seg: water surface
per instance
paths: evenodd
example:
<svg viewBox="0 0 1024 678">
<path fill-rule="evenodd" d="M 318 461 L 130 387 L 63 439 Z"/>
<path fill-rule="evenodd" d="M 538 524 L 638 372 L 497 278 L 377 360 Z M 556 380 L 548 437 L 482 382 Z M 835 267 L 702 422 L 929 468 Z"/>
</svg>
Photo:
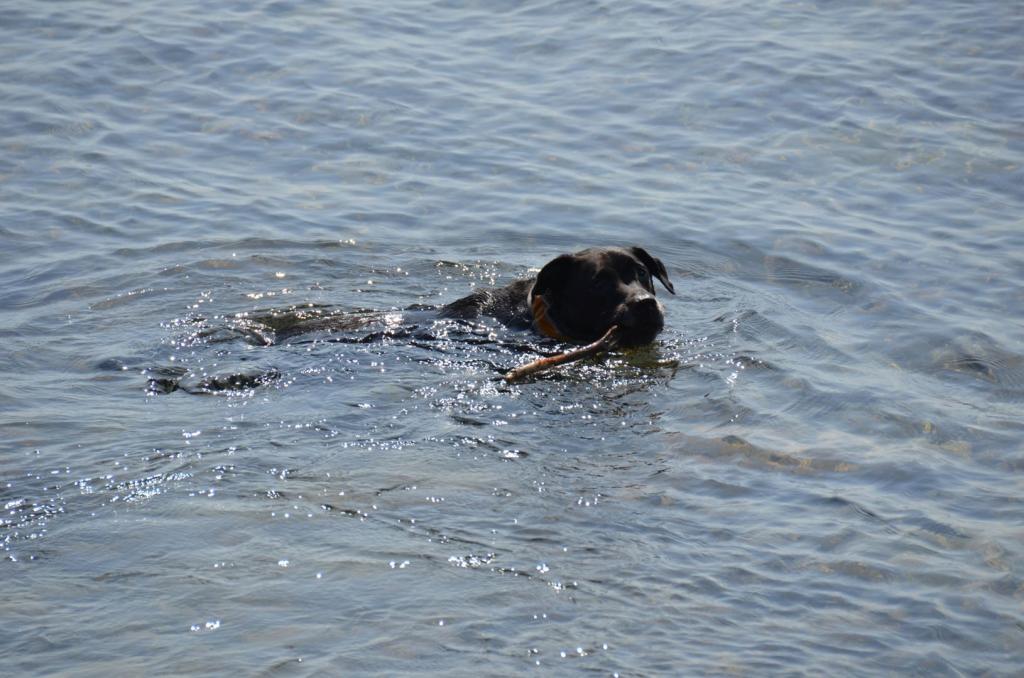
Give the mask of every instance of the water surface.
<svg viewBox="0 0 1024 678">
<path fill-rule="evenodd" d="M 14 675 L 394 675 L 402 673 L 608 675 L 1015 675 L 1024 663 L 1024 347 L 1024 144 L 1023 15 L 1015 3 L 645 3 L 517 2 L 9 3 L 0 26 L 0 366 L 0 531 L 4 670 Z M 601 244 L 641 244 L 665 262 L 678 295 L 663 294 L 668 326 L 655 344 L 508 387 L 501 372 L 557 345 L 491 322 L 438 321 L 428 308 L 532 273 L 555 254 Z M 286 337 L 268 319 L 290 311 L 360 318 L 362 322 Z"/>
</svg>

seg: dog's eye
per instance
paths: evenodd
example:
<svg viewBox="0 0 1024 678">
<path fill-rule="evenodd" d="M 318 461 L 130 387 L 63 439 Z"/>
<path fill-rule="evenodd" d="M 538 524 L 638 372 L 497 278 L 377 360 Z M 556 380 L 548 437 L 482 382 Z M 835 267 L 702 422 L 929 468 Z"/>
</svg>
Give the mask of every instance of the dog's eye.
<svg viewBox="0 0 1024 678">
<path fill-rule="evenodd" d="M 640 269 L 637 276 L 639 281 L 643 284 L 647 285 L 651 283 L 651 278 L 649 272 L 645 269 Z"/>
</svg>

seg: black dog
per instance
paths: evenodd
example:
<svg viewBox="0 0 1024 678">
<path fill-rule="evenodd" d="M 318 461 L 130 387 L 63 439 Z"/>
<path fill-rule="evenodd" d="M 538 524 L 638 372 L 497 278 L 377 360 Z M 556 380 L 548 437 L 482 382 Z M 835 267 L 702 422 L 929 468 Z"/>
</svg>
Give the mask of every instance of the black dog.
<svg viewBox="0 0 1024 678">
<path fill-rule="evenodd" d="M 524 329 L 530 327 L 542 334 L 557 339 L 585 343 L 598 339 L 613 325 L 617 325 L 619 345 L 636 346 L 651 342 L 664 326 L 663 308 L 656 299 L 652 278 L 657 278 L 668 291 L 675 294 L 663 263 L 640 247 L 620 248 L 589 248 L 574 254 L 563 254 L 545 265 L 534 279 L 519 280 L 501 288 L 479 290 L 442 308 L 441 316 L 455 318 L 472 318 L 481 314 L 493 316 L 507 325 Z"/>
<path fill-rule="evenodd" d="M 664 327 L 663 309 L 654 296 L 652 277 L 658 279 L 670 293 L 675 293 L 663 263 L 639 247 L 622 248 L 593 248 L 557 257 L 542 268 L 536 278 L 518 280 L 504 287 L 480 290 L 440 308 L 412 307 L 405 312 L 412 326 L 435 317 L 470 319 L 486 314 L 513 328 L 530 329 L 559 340 L 590 342 L 600 338 L 613 325 L 618 326 L 617 344 L 624 347 L 649 344 Z M 190 340 L 216 344 L 241 338 L 252 345 L 269 346 L 314 332 L 337 332 L 362 329 L 381 319 L 378 313 L 350 313 L 328 307 L 307 305 L 287 309 L 237 314 L 226 326 L 200 326 Z M 202 377 L 189 374 L 189 370 L 178 365 L 148 369 L 150 393 L 169 393 L 179 390 L 197 394 L 242 391 L 269 384 L 281 376 L 277 370 L 231 373 Z M 353 341 L 364 343 L 395 334 L 392 329 L 375 332 Z"/>
</svg>

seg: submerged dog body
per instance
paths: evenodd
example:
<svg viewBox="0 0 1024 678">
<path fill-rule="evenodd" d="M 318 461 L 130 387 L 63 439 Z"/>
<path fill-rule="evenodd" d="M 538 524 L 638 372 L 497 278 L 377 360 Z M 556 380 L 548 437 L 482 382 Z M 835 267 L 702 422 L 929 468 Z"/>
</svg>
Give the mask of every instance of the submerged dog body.
<svg viewBox="0 0 1024 678">
<path fill-rule="evenodd" d="M 482 315 L 492 316 L 507 325 L 523 329 L 530 328 L 548 337 L 575 342 L 591 342 L 602 336 L 613 325 L 618 326 L 618 344 L 625 346 L 637 346 L 651 342 L 664 326 L 663 308 L 655 297 L 654 278 L 672 294 L 674 289 L 662 262 L 639 247 L 619 248 L 589 248 L 573 254 L 564 254 L 547 263 L 535 278 L 519 280 L 504 287 L 479 290 L 441 308 L 442 317 L 472 318 Z"/>
<path fill-rule="evenodd" d="M 401 314 L 407 319 L 401 331 L 418 338 L 413 328 L 437 317 L 471 319 L 485 314 L 513 328 L 533 331 L 564 341 L 591 343 L 615 328 L 615 346 L 637 346 L 651 342 L 664 326 L 663 309 L 654 296 L 653 279 L 657 278 L 669 292 L 675 293 L 663 263 L 638 247 L 624 248 L 593 248 L 559 256 L 545 265 L 535 278 L 519 280 L 501 288 L 483 289 L 439 308 L 421 306 L 408 308 Z M 239 313 L 228 325 L 198 328 L 191 340 L 216 343 L 241 339 L 253 345 L 269 346 L 314 333 L 334 333 L 358 331 L 378 323 L 384 315 L 376 312 L 353 313 L 327 307 L 309 305 L 280 310 Z M 197 394 L 246 391 L 273 382 L 281 376 L 277 369 L 197 376 L 177 365 L 169 367 L 155 367 L 148 371 L 150 393 L 169 393 L 179 390 Z M 351 340 L 360 344 L 396 335 L 393 326 Z"/>
</svg>

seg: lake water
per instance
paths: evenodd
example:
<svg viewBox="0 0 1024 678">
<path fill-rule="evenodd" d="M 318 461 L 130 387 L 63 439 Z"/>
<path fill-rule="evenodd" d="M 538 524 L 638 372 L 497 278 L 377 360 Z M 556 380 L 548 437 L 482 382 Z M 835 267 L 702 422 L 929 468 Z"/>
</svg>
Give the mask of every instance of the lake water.
<svg viewBox="0 0 1024 678">
<path fill-rule="evenodd" d="M 0 23 L 0 569 L 4 675 L 990 675 L 1021 675 L 1024 656 L 1024 6 L 1016 2 L 461 2 L 282 2 L 7 2 Z M 487 321 L 469 325 L 435 319 L 427 307 L 530 274 L 558 253 L 604 244 L 641 244 L 665 262 L 678 295 L 662 293 L 667 327 L 652 346 L 587 361 L 509 387 L 500 373 L 558 345 Z M 364 317 L 365 327 L 285 336 L 254 323 L 290 311 Z"/>
</svg>

